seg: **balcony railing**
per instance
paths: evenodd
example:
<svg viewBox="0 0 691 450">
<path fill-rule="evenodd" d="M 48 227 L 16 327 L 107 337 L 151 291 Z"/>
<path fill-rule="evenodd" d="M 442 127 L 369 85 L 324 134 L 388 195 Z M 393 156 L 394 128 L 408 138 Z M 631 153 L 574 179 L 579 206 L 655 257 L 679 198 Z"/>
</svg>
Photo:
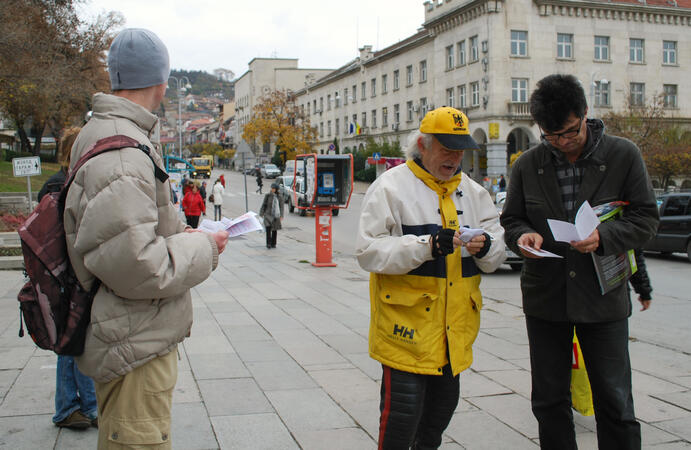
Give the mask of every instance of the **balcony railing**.
<svg viewBox="0 0 691 450">
<path fill-rule="evenodd" d="M 530 113 L 529 103 L 525 102 L 526 103 L 510 102 L 507 103 L 508 107 L 508 114 L 517 118 L 523 119 L 527 119 L 531 118 Z"/>
</svg>

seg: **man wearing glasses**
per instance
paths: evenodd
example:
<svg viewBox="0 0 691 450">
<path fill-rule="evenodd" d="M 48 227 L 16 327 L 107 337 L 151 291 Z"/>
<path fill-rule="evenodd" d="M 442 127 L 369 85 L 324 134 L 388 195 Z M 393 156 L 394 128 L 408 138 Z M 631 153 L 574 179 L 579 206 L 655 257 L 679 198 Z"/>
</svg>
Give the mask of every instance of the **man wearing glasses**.
<svg viewBox="0 0 691 450">
<path fill-rule="evenodd" d="M 543 449 L 577 449 L 571 406 L 570 380 L 574 326 L 581 346 L 593 394 L 599 448 L 641 449 L 640 424 L 635 420 L 631 386 L 631 369 L 628 350 L 628 321 L 632 308 L 626 283 L 602 295 L 590 253 L 609 255 L 640 247 L 654 235 L 658 220 L 657 207 L 649 178 L 639 150 L 632 142 L 606 134 L 602 120 L 587 119 L 586 97 L 579 81 L 571 75 L 551 75 L 540 80 L 530 99 L 531 115 L 542 130 L 542 142 L 521 156 L 513 166 L 506 202 L 501 218 L 507 246 L 526 257 L 520 280 L 530 349 L 532 385 L 532 410 L 539 423 L 540 444 Z M 569 243 L 555 242 L 547 224 L 548 218 L 573 222 L 578 209 L 586 200 L 593 206 L 616 200 L 629 202 L 622 217 L 615 221 L 602 223 L 585 240 Z M 563 258 L 544 258 L 519 248 L 518 245 L 552 252 Z"/>
</svg>

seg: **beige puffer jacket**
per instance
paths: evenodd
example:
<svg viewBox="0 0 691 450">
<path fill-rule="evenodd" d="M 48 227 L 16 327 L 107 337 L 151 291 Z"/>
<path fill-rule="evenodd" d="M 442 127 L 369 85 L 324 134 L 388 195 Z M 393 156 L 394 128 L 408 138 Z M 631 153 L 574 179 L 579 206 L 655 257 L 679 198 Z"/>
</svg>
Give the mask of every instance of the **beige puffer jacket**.
<svg viewBox="0 0 691 450">
<path fill-rule="evenodd" d="M 205 280 L 217 265 L 218 249 L 212 237 L 202 232 L 183 233 L 185 226 L 172 203 L 169 181 L 162 183 L 155 178 L 152 160 L 139 149 L 127 148 L 97 156 L 86 163 L 78 172 L 67 196 L 64 220 L 69 255 L 80 283 L 88 290 L 97 277 L 103 283 L 94 300 L 84 353 L 78 359 L 79 370 L 99 382 L 104 383 L 123 375 L 154 358 L 168 353 L 189 334 L 192 323 L 192 307 L 189 289 Z M 163 167 L 162 160 L 150 139 L 157 127 L 158 118 L 142 107 L 124 98 L 100 93 L 94 96 L 94 114 L 79 135 L 72 149 L 72 165 L 96 140 L 118 134 L 127 135 L 150 147 L 157 166 Z"/>
</svg>

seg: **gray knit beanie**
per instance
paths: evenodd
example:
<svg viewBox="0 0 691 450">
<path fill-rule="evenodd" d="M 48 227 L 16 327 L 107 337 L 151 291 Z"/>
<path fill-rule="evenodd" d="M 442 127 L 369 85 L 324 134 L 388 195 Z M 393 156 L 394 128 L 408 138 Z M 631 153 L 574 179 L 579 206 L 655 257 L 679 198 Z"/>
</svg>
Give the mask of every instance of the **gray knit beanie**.
<svg viewBox="0 0 691 450">
<path fill-rule="evenodd" d="M 108 56 L 108 66 L 112 90 L 133 89 L 144 88 L 166 83 L 170 74 L 169 56 L 166 47 L 156 34 L 146 29 L 129 28 L 120 32 L 112 42 Z"/>
</svg>

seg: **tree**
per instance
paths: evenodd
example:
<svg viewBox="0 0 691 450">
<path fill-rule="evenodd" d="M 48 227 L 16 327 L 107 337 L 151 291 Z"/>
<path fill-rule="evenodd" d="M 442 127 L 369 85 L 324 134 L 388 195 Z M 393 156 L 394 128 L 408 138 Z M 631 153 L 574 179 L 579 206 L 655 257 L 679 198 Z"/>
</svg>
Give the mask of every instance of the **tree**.
<svg viewBox="0 0 691 450">
<path fill-rule="evenodd" d="M 47 129 L 58 139 L 63 128 L 71 122 L 79 122 L 89 108 L 91 96 L 95 91 L 107 89 L 109 85 L 104 58 L 113 36 L 111 31 L 123 22 L 122 16 L 114 13 L 99 17 L 92 23 L 83 22 L 78 16 L 75 7 L 78 0 L 4 0 L 0 13 L 0 110 L 15 123 L 23 151 L 39 155 L 41 139 Z M 36 140 L 33 146 L 29 139 L 27 129 Z"/>
<path fill-rule="evenodd" d="M 247 124 L 245 124 L 242 137 L 247 142 L 258 140 L 263 144 L 274 143 L 279 152 L 285 152 L 286 160 L 295 159 L 296 154 L 308 153 L 311 149 L 309 142 L 315 139 L 317 134 L 316 129 L 311 126 L 309 119 L 295 102 L 295 97 L 291 92 L 283 90 L 274 90 L 259 98 L 259 102 L 254 108 L 252 116 Z"/>
<path fill-rule="evenodd" d="M 667 110 L 665 106 L 663 94 L 654 97 L 647 103 L 643 105 L 632 105 L 628 102 L 624 112 L 612 112 L 604 116 L 603 120 L 611 134 L 627 138 L 636 144 L 640 149 L 650 175 L 659 182 L 662 188 L 666 189 L 672 177 L 691 173 L 691 155 L 688 151 L 691 147 L 691 134 L 681 128 L 673 119 L 666 117 Z"/>
</svg>

